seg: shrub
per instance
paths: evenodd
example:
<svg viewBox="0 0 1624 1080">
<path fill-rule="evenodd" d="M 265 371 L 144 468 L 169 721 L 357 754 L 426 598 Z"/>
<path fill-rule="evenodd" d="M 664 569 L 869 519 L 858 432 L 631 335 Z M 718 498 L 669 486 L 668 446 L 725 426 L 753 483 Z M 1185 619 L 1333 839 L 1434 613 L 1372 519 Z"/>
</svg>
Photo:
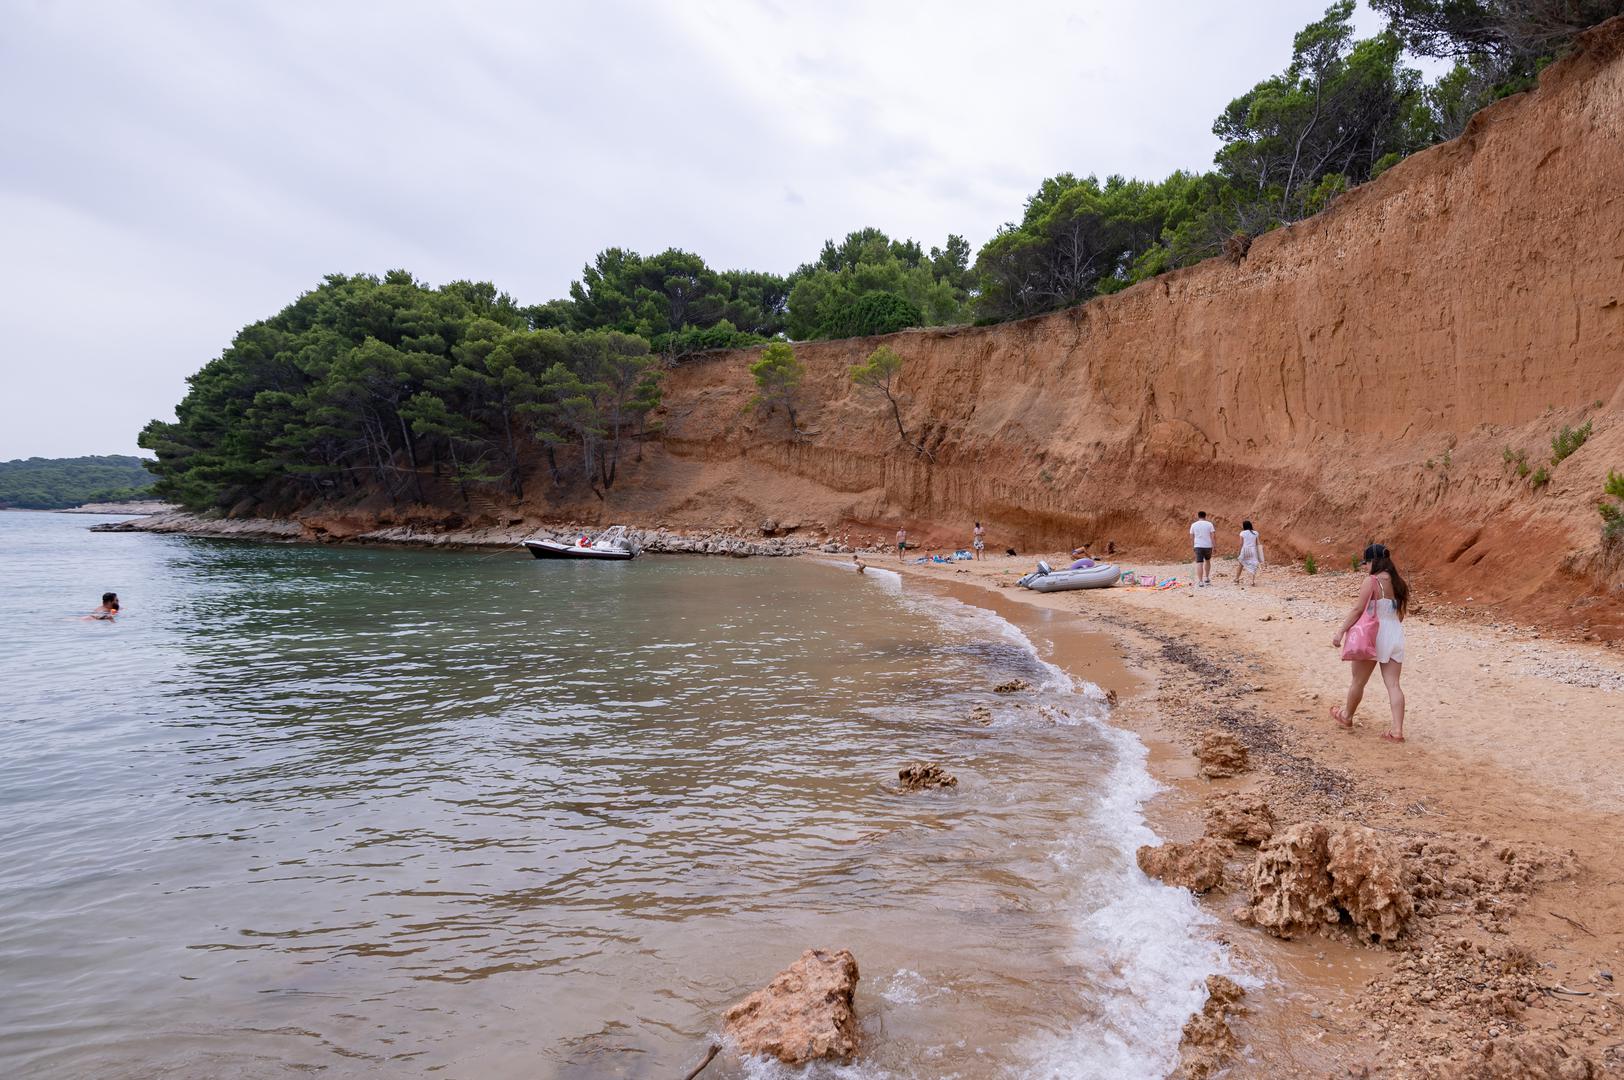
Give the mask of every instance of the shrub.
<svg viewBox="0 0 1624 1080">
<path fill-rule="evenodd" d="M 1624 507 L 1617 502 L 1613 502 L 1603 499 L 1596 505 L 1603 522 L 1601 536 L 1604 547 L 1610 552 L 1616 549 L 1624 540 Z M 1610 469 L 1604 487 L 1604 494 L 1614 500 L 1624 500 L 1624 475 Z"/>
<path fill-rule="evenodd" d="M 1587 420 L 1584 424 L 1574 427 L 1564 425 L 1558 434 L 1552 438 L 1552 452 L 1551 465 L 1556 465 L 1579 449 L 1590 437 L 1592 430 L 1592 422 Z"/>
<path fill-rule="evenodd" d="M 865 294 L 855 303 L 843 306 L 819 327 L 819 336 L 829 338 L 861 337 L 891 333 L 924 324 L 925 318 L 920 309 L 905 298 L 892 293 L 872 291 Z"/>
<path fill-rule="evenodd" d="M 759 344 L 767 340 L 759 335 L 739 330 L 728 320 L 723 319 L 714 325 L 703 329 L 685 325 L 681 330 L 657 335 L 651 341 L 652 350 L 674 363 L 692 355 L 713 350 L 746 347 Z"/>
<path fill-rule="evenodd" d="M 1515 460 L 1515 456 L 1509 445 L 1503 448 L 1502 457 L 1504 463 L 1509 465 Z"/>
<path fill-rule="evenodd" d="M 1312 575 L 1317 574 L 1317 564 L 1312 554 L 1304 556 L 1303 569 L 1306 574 Z"/>
<path fill-rule="evenodd" d="M 1529 482 L 1532 488 L 1536 490 L 1541 489 L 1549 483 L 1550 475 L 1546 467 L 1542 466 L 1533 472 Z"/>
<path fill-rule="evenodd" d="M 1361 560 L 1358 554 L 1350 556 L 1350 570 L 1353 572 L 1358 572 L 1361 566 Z"/>
</svg>

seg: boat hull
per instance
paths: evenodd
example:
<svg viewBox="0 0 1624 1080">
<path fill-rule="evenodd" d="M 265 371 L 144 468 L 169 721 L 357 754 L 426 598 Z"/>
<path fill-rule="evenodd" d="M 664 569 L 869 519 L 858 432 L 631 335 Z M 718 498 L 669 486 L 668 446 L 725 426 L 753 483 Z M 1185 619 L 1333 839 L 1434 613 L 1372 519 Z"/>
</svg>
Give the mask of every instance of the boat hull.
<svg viewBox="0 0 1624 1080">
<path fill-rule="evenodd" d="M 1036 576 L 1024 584 L 1033 591 L 1048 592 L 1112 587 L 1120 579 L 1120 569 L 1112 563 L 1089 568 L 1074 570 L 1062 570 Z"/>
<path fill-rule="evenodd" d="M 602 561 L 627 561 L 633 558 L 635 553 L 628 550 L 595 548 L 564 544 L 552 541 L 524 541 L 524 545 L 536 559 L 552 559 Z"/>
</svg>

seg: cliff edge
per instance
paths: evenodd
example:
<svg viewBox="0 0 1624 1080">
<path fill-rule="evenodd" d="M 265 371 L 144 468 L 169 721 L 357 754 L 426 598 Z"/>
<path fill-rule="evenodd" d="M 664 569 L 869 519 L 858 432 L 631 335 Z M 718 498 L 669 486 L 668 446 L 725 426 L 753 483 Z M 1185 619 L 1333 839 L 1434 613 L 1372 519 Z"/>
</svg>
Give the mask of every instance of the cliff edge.
<svg viewBox="0 0 1624 1080">
<path fill-rule="evenodd" d="M 1061 312 L 998 326 L 931 330 L 796 346 L 807 373 L 799 439 L 782 418 L 752 411 L 751 350 L 717 353 L 675 369 L 666 383 L 662 439 L 602 507 L 611 516 L 707 525 L 803 520 L 874 533 L 904 522 L 923 538 L 966 544 L 972 517 L 988 522 L 994 546 L 1027 549 L 1109 539 L 1140 554 L 1172 554 L 1185 544 L 1186 520 L 1203 508 L 1230 534 L 1251 517 L 1279 560 L 1308 554 L 1339 568 L 1371 538 L 1384 541 L 1436 591 L 1609 637 L 1622 635 L 1618 560 L 1602 545 L 1597 507 L 1608 470 L 1624 467 L 1624 19 L 1591 30 L 1574 54 L 1545 71 L 1538 89 L 1484 109 L 1460 138 L 1413 156 L 1311 219 L 1258 238 L 1239 263 L 1217 258 Z M 904 357 L 902 420 L 930 451 L 929 459 L 902 446 L 887 408 L 853 388 L 847 370 L 883 343 Z M 1563 426 L 1589 421 L 1595 433 L 1576 453 L 1552 467 L 1550 439 Z M 1535 488 L 1530 473 L 1543 463 L 1551 479 Z"/>
</svg>

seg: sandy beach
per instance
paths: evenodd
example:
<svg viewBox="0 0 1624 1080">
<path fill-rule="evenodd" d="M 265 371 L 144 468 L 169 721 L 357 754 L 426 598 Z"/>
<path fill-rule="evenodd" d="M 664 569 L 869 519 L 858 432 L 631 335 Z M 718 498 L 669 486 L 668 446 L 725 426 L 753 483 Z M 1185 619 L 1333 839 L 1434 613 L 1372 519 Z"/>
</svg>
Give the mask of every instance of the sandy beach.
<svg viewBox="0 0 1624 1080">
<path fill-rule="evenodd" d="M 1537 630 L 1476 621 L 1471 611 L 1429 603 L 1425 581 L 1416 582 L 1408 635 L 1406 744 L 1384 743 L 1389 708 L 1378 679 L 1367 691 L 1352 733 L 1337 729 L 1326 713 L 1345 691 L 1347 672 L 1329 640 L 1360 585 L 1357 575 L 1268 567 L 1255 590 L 1232 584 L 1233 562 L 1219 561 L 1211 589 L 1119 589 L 1042 594 L 1011 587 L 1035 556 L 949 564 L 901 565 L 902 571 L 1011 618 L 1059 665 L 1120 694 L 1116 717 L 1151 745 L 1151 765 L 1169 789 L 1150 809 L 1159 833 L 1170 841 L 1200 836 L 1203 805 L 1220 793 L 1252 790 L 1265 796 L 1280 828 L 1308 821 L 1351 821 L 1374 828 L 1400 850 L 1413 877 L 1417 913 L 1400 942 L 1386 948 L 1361 944 L 1339 929 L 1286 942 L 1234 921 L 1230 913 L 1245 899 L 1238 886 L 1253 849 L 1239 848 L 1223 886 L 1205 896 L 1237 958 L 1272 980 L 1247 998 L 1251 1012 L 1234 1025 L 1243 1046 L 1227 1076 L 1614 1076 L 1624 1069 L 1624 1008 L 1613 980 L 1624 951 L 1624 861 L 1617 844 L 1624 801 L 1624 664 L 1611 648 L 1544 637 Z M 1249 747 L 1253 769 L 1233 779 L 1200 780 L 1190 750 L 1200 732 L 1226 730 Z M 1189 567 L 1118 560 L 1123 567 L 1188 581 Z M 1199 1074 L 1208 1064 L 1187 1058 L 1186 1069 Z"/>
</svg>

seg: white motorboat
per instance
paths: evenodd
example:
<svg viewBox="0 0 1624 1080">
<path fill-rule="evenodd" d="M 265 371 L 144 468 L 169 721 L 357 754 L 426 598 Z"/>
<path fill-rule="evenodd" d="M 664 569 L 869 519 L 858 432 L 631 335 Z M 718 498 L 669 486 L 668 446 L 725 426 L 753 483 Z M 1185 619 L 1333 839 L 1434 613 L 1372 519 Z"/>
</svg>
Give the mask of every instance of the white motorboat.
<svg viewBox="0 0 1624 1080">
<path fill-rule="evenodd" d="M 524 545 L 536 559 L 576 559 L 618 561 L 630 560 L 640 552 L 625 526 L 615 525 L 591 539 L 584 534 L 573 544 L 551 539 L 522 541 Z"/>
<path fill-rule="evenodd" d="M 1115 564 L 1106 563 L 1087 568 L 1056 570 L 1051 570 L 1046 563 L 1039 562 L 1039 569 L 1019 580 L 1018 584 L 1034 591 L 1044 592 L 1111 587 L 1119 582 L 1121 572 Z"/>
</svg>

